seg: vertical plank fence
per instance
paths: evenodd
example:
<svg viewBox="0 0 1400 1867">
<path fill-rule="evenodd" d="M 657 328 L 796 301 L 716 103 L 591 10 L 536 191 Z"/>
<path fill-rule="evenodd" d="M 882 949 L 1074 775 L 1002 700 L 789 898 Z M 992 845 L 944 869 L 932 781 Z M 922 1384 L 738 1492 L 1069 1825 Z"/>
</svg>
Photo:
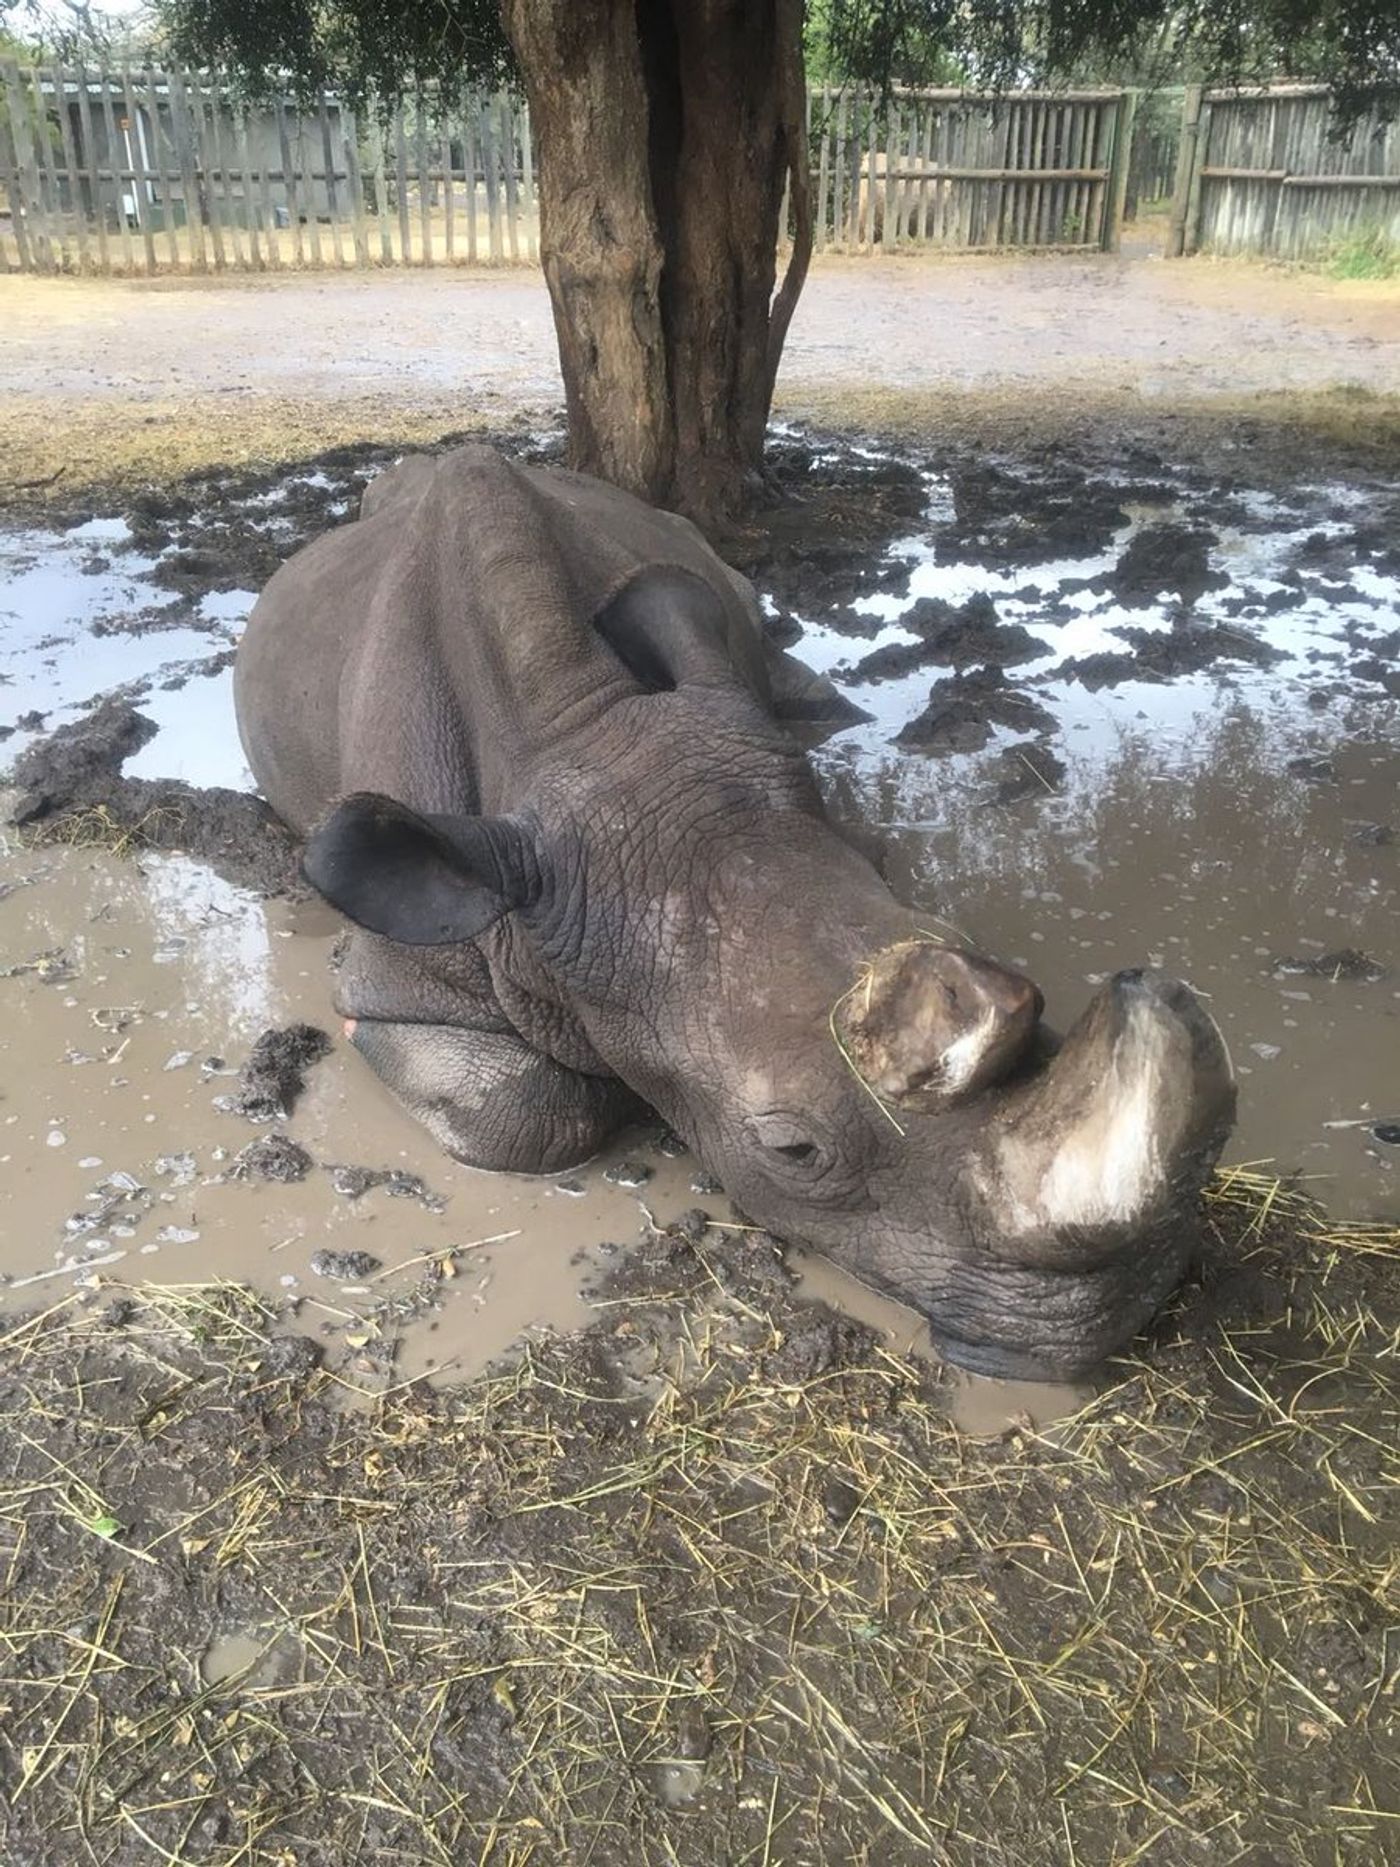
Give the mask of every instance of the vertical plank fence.
<svg viewBox="0 0 1400 1867">
<path fill-rule="evenodd" d="M 515 98 L 421 88 L 397 112 L 361 111 L 327 90 L 307 99 L 248 100 L 210 73 L 123 68 L 113 71 L 29 65 L 0 61 L 0 271 L 126 274 L 459 263 L 536 261 L 539 253 L 537 170 L 524 106 Z"/>
<path fill-rule="evenodd" d="M 392 114 L 370 106 L 357 113 L 333 92 L 251 101 L 211 73 L 155 69 L 99 71 L 19 64 L 12 58 L 0 67 L 0 269 L 57 273 L 142 273 L 535 262 L 539 254 L 538 166 L 527 111 L 513 96 L 419 87 Z M 1094 90 L 979 95 L 953 90 L 898 90 L 886 97 L 855 86 L 810 91 L 808 112 L 816 247 L 820 251 L 1113 250 L 1121 230 L 1135 99 L 1133 92 Z"/>
<path fill-rule="evenodd" d="M 1003 249 L 1112 249 L 1118 240 L 1113 201 L 1122 194 L 1134 93 L 1100 90 L 979 95 L 956 90 L 897 90 L 887 101 L 856 87 L 822 88 L 810 101 L 815 248 L 850 252 L 918 248 L 970 251 Z"/>
<path fill-rule="evenodd" d="M 1313 259 L 1350 240 L 1382 241 L 1400 249 L 1400 120 L 1377 113 L 1361 117 L 1340 134 L 1329 91 L 1316 85 L 1281 85 L 1241 91 L 1188 89 L 1168 251 L 1174 256 L 1198 252 L 1265 255 L 1282 259 Z"/>
</svg>

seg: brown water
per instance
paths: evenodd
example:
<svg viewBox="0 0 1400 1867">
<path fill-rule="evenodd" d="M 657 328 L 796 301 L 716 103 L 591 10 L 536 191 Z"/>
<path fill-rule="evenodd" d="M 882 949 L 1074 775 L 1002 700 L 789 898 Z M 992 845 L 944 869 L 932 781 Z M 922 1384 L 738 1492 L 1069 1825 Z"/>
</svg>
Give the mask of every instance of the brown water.
<svg viewBox="0 0 1400 1867">
<path fill-rule="evenodd" d="M 1231 579 L 1196 608 L 1207 621 L 1229 597 L 1293 593 L 1249 629 L 1285 656 L 1274 669 L 1225 664 L 1157 686 L 1131 680 L 1094 692 L 1055 673 L 1065 659 L 1123 646 L 1117 627 L 1166 628 L 1167 604 L 1125 613 L 1104 593 L 1074 587 L 1108 565 L 1139 526 L 1177 513 L 1173 497 L 1137 509 L 1103 557 L 998 570 L 946 558 L 918 528 L 889 554 L 908 573 L 862 605 L 881 632 L 857 643 L 796 603 L 803 658 L 826 668 L 907 636 L 899 618 L 917 597 L 991 594 L 1002 620 L 1032 628 L 1046 652 L 1021 670 L 1057 721 L 1063 784 L 1005 805 L 990 802 L 996 760 L 1017 735 L 998 731 L 985 749 L 936 759 L 900 751 L 890 738 L 922 706 L 935 670 L 848 689 L 876 718 L 831 740 L 816 762 L 837 812 L 882 830 L 894 887 L 1038 977 L 1053 1021 L 1069 1022 L 1105 972 L 1147 962 L 1185 978 L 1206 998 L 1233 1051 L 1243 1094 L 1230 1158 L 1303 1169 L 1338 1212 L 1400 1217 L 1400 1152 L 1373 1131 L 1400 1117 L 1400 842 L 1374 839 L 1362 825 L 1400 826 L 1400 707 L 1350 672 L 1400 621 L 1400 580 L 1367 567 L 1281 582 L 1302 538 L 1343 533 L 1367 494 L 1323 487 L 1302 516 L 1258 495 L 1239 528 L 1219 527 L 1211 562 Z M 403 1334 L 392 1377 L 477 1370 L 532 1326 L 585 1321 L 589 1262 L 698 1203 L 724 1218 L 724 1202 L 692 1192 L 693 1164 L 657 1152 L 655 1131 L 629 1136 L 566 1182 L 480 1175 L 443 1157 L 341 1039 L 328 1007 L 332 916 L 253 900 L 186 859 L 22 849 L 13 838 L 0 852 L 0 967 L 37 967 L 0 979 L 0 1262 L 6 1307 L 29 1306 L 99 1280 L 240 1278 L 299 1303 L 299 1321 L 374 1356 L 383 1338 Z M 161 615 L 153 632 L 110 627 L 153 601 L 149 559 L 122 553 L 122 522 L 100 520 L 60 537 L 32 532 L 0 539 L 0 726 L 39 708 L 51 728 L 115 685 L 129 686 L 162 729 L 127 769 L 204 783 L 244 781 L 226 674 L 211 660 L 235 636 L 252 596 L 236 589 Z M 285 1129 L 318 1163 L 301 1185 L 249 1184 L 225 1177 L 233 1154 L 260 1131 L 214 1105 L 260 1030 L 302 1018 L 331 1029 L 336 1041 Z M 1024 1417 L 1042 1427 L 1080 1402 L 1078 1391 L 960 1381 L 952 1404 L 968 1431 L 994 1431 Z M 805 1290 L 869 1322 L 897 1349 L 929 1350 L 920 1321 L 802 1253 L 793 1256 Z M 440 1212 L 377 1190 L 351 1201 L 332 1188 L 327 1164 L 404 1169 L 445 1200 Z M 1308 976 L 1275 963 L 1357 947 L 1390 970 L 1371 980 Z M 349 1289 L 310 1270 L 315 1250 L 366 1250 L 380 1268 Z M 630 1155 L 653 1175 L 639 1190 L 608 1184 L 605 1169 Z M 928 474 L 929 521 L 950 508 L 948 485 Z M 1064 586 L 1072 614 L 1050 621 L 1045 603 Z M 452 1270 L 424 1299 L 420 1279 L 434 1262 Z M 1302 755 L 1329 761 L 1312 775 L 1288 769 Z M 259 523 L 282 524 L 274 495 Z"/>
<path fill-rule="evenodd" d="M 354 1336 L 384 1299 L 411 1291 L 431 1258 L 457 1253 L 438 1312 L 406 1331 L 397 1371 L 475 1372 L 534 1323 L 566 1327 L 589 1320 L 581 1285 L 591 1248 L 634 1240 L 649 1211 L 661 1223 L 696 1205 L 690 1161 L 663 1158 L 646 1132 L 626 1137 L 577 1173 L 546 1179 L 481 1174 L 447 1159 L 343 1040 L 329 1010 L 330 914 L 252 899 L 181 857 L 145 857 L 139 862 L 57 850 L 22 852 L 9 847 L 0 871 L 21 885 L 0 901 L 0 948 L 11 965 L 61 947 L 59 966 L 6 980 L 0 1058 L 0 1196 L 4 1202 L 4 1302 L 23 1307 L 99 1277 L 185 1283 L 232 1277 L 301 1302 L 301 1327 Z M 265 1129 L 215 1107 L 259 1031 L 303 1018 L 322 1024 L 337 1036 L 332 1054 L 309 1072 L 307 1091 L 282 1129 L 319 1163 L 299 1185 L 229 1179 L 231 1157 Z M 325 1165 L 346 1164 L 414 1173 L 447 1202 L 440 1212 L 376 1188 L 353 1201 L 335 1192 Z M 320 1248 L 370 1253 L 381 1268 L 350 1285 L 312 1273 L 308 1260 Z M 627 1157 L 641 1159 L 654 1176 L 636 1191 L 607 1183 L 604 1170 Z M 70 1218 L 93 1214 L 128 1183 L 145 1190 L 91 1231 L 68 1227 Z"/>
</svg>

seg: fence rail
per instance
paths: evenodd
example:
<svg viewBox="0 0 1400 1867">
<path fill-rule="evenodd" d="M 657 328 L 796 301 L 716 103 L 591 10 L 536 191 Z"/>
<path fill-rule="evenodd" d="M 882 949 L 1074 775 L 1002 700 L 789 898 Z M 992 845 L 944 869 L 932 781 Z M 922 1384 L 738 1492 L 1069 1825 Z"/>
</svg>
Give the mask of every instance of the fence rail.
<svg viewBox="0 0 1400 1867">
<path fill-rule="evenodd" d="M 1348 238 L 1374 235 L 1400 244 L 1400 120 L 1365 115 L 1340 135 L 1330 93 L 1322 86 L 1279 86 L 1265 89 L 1213 92 L 1190 86 L 1186 95 L 1169 249 L 1171 253 L 1261 254 L 1290 260 L 1311 257 Z"/>
</svg>

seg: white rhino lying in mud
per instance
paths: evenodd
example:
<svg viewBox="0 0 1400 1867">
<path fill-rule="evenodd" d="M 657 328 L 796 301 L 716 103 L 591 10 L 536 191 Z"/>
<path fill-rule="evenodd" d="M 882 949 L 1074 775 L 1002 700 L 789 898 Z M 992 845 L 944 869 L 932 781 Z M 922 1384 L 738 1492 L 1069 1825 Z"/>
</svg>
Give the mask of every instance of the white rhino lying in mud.
<svg viewBox="0 0 1400 1867">
<path fill-rule="evenodd" d="M 247 756 L 269 803 L 307 840 L 306 875 L 357 926 L 335 988 L 358 1050 L 453 1155 L 480 1168 L 552 1173 L 590 1156 L 644 1101 L 662 1114 L 754 1221 L 827 1254 L 925 1313 L 950 1359 L 995 1375 L 1069 1376 L 1123 1344 L 1167 1297 L 1190 1254 L 1197 1194 L 1230 1126 L 1234 1083 L 1219 1032 L 1185 986 L 1137 969 L 1112 978 L 1058 1047 L 1040 1025 L 1042 998 L 1030 981 L 977 953 L 934 939 L 827 819 L 803 754 L 777 721 L 794 703 L 809 711 L 818 682 L 765 645 L 753 592 L 686 523 L 588 478 L 516 465 L 482 447 L 403 462 L 372 485 L 359 521 L 320 538 L 275 574 L 255 609 L 237 661 L 237 706 Z"/>
</svg>

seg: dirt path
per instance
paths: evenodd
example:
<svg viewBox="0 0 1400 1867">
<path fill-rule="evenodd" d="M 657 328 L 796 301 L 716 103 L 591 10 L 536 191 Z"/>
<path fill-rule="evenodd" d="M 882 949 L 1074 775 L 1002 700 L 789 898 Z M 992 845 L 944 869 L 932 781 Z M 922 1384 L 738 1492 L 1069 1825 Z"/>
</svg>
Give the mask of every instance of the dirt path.
<svg viewBox="0 0 1400 1867">
<path fill-rule="evenodd" d="M 0 483 L 41 479 L 63 467 L 65 484 L 246 458 L 287 458 L 345 440 L 406 438 L 552 412 L 561 396 L 547 293 L 533 272 L 396 272 L 220 280 L 121 281 L 5 280 L 0 299 Z M 1372 399 L 1400 394 L 1400 286 L 1347 284 L 1236 263 L 1061 257 L 999 260 L 826 260 L 815 269 L 790 336 L 779 400 L 784 412 L 833 414 L 832 397 L 844 397 L 860 419 L 938 408 L 944 421 L 959 398 L 992 396 L 1015 408 L 1033 386 L 1039 406 L 1122 398 L 1168 413 L 1201 400 L 1346 394 L 1360 428 L 1373 416 Z"/>
</svg>

